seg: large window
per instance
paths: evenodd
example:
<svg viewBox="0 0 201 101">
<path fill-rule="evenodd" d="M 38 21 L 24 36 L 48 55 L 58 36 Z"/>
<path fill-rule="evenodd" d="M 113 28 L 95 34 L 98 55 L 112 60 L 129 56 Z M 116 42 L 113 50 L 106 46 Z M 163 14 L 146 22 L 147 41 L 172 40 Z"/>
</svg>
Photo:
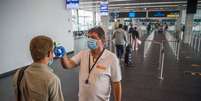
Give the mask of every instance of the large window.
<svg viewBox="0 0 201 101">
<path fill-rule="evenodd" d="M 77 11 L 79 12 L 79 22 L 80 30 L 87 30 L 93 26 L 93 12 L 86 11 L 82 10 Z"/>
<path fill-rule="evenodd" d="M 72 13 L 73 30 L 76 31 L 78 31 L 87 30 L 91 28 L 95 25 L 99 25 L 100 19 L 99 15 L 97 13 L 96 16 L 96 23 L 94 23 L 93 15 L 94 17 L 95 15 L 92 14 L 94 13 L 90 11 L 78 10 L 73 10 Z"/>
</svg>

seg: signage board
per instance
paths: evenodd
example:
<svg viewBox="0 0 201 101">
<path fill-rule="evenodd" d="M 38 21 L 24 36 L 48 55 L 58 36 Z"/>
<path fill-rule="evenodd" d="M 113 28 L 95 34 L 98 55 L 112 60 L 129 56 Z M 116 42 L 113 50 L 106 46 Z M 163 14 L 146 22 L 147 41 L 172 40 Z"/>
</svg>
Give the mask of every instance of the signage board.
<svg viewBox="0 0 201 101">
<path fill-rule="evenodd" d="M 119 12 L 117 18 L 141 18 L 146 17 L 146 12 Z"/>
<path fill-rule="evenodd" d="M 79 0 L 66 0 L 66 8 L 71 9 L 78 9 L 79 7 Z"/>
<path fill-rule="evenodd" d="M 103 16 L 107 16 L 109 13 L 108 6 L 108 2 L 106 1 L 103 2 L 102 0 L 100 3 L 100 15 Z"/>
<path fill-rule="evenodd" d="M 148 13 L 148 17 L 169 17 L 174 18 L 179 16 L 179 11 L 151 11 L 149 12 Z"/>
</svg>

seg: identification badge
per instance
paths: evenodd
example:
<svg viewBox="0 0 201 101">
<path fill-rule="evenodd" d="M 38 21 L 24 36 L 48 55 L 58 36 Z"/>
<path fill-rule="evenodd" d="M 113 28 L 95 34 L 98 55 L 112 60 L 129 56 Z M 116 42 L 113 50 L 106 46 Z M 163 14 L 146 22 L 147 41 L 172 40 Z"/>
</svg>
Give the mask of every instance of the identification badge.
<svg viewBox="0 0 201 101">
<path fill-rule="evenodd" d="M 97 64 L 96 69 L 97 67 L 98 71 L 102 72 L 106 71 L 107 67 L 106 69 L 106 66 L 99 64 Z"/>
</svg>

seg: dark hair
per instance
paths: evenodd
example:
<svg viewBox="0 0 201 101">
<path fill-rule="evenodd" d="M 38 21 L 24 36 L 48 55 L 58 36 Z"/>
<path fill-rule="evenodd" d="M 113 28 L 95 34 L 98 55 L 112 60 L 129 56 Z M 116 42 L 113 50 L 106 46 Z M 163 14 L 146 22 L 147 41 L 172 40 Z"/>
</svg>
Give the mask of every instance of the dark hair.
<svg viewBox="0 0 201 101">
<path fill-rule="evenodd" d="M 102 27 L 98 26 L 99 27 L 94 27 L 88 30 L 88 33 L 93 33 L 94 32 L 98 34 L 99 38 L 103 41 L 105 41 L 105 33 Z"/>
<path fill-rule="evenodd" d="M 49 52 L 51 52 L 53 49 L 53 43 L 52 39 L 46 36 L 40 35 L 41 36 L 37 36 L 32 39 L 30 43 L 30 50 L 33 61 L 36 62 L 40 60 L 46 58 L 44 57 L 48 56 Z"/>
<path fill-rule="evenodd" d="M 124 26 L 121 24 L 119 24 L 119 28 L 122 28 Z"/>
</svg>

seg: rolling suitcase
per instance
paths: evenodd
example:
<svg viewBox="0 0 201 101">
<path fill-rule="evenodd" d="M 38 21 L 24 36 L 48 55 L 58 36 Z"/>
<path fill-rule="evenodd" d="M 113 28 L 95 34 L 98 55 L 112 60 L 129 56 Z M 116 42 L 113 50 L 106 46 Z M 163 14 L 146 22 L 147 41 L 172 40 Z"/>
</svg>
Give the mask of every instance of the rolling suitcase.
<svg viewBox="0 0 201 101">
<path fill-rule="evenodd" d="M 128 44 L 126 47 L 125 59 L 124 60 L 126 61 L 124 61 L 126 65 L 129 65 L 133 64 L 133 56 L 134 58 L 132 48 L 131 44 Z"/>
</svg>

